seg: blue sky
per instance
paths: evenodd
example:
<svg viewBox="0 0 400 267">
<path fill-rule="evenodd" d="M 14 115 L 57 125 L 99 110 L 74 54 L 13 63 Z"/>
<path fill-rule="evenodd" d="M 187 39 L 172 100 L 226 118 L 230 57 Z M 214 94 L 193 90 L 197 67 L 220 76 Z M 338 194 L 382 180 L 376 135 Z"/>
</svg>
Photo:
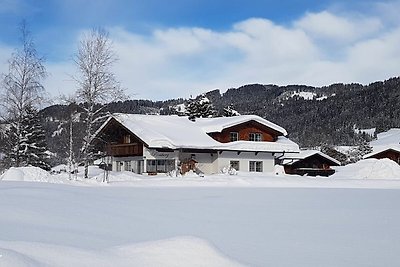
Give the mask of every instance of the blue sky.
<svg viewBox="0 0 400 267">
<path fill-rule="evenodd" d="M 105 27 L 109 32 L 114 44 L 114 48 L 120 59 L 115 66 L 115 72 L 132 98 L 165 99 L 176 97 L 186 97 L 217 88 L 222 91 L 248 83 L 258 83 L 326 85 L 336 82 L 355 82 L 366 83 L 400 75 L 400 22 L 397 13 L 400 8 L 400 1 L 332 1 L 327 0 L 319 1 L 300 0 L 288 1 L 245 1 L 241 0 L 221 1 L 179 0 L 161 1 L 149 0 L 145 1 L 91 0 L 87 1 L 71 0 L 0 0 L 0 71 L 7 71 L 7 59 L 18 44 L 18 25 L 22 19 L 26 19 L 34 37 L 38 51 L 47 59 L 46 66 L 51 75 L 45 82 L 46 88 L 53 97 L 66 92 L 73 92 L 76 85 L 69 79 L 75 70 L 71 60 L 81 34 L 93 27 Z"/>
</svg>

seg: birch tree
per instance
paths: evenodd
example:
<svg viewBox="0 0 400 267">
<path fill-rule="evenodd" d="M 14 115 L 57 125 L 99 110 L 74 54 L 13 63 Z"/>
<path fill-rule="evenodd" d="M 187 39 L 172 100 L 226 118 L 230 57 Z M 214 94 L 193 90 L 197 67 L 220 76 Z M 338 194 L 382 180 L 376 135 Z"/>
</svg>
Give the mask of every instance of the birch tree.
<svg viewBox="0 0 400 267">
<path fill-rule="evenodd" d="M 36 50 L 33 40 L 25 22 L 23 21 L 20 28 L 21 36 L 21 48 L 16 50 L 8 61 L 9 67 L 8 73 L 2 76 L 2 90 L 0 94 L 3 116 L 10 124 L 12 131 L 9 131 L 9 137 L 8 139 L 11 143 L 9 147 L 12 150 L 6 152 L 13 157 L 12 162 L 14 166 L 20 166 L 21 162 L 21 153 L 22 123 L 28 109 L 28 107 L 35 107 L 44 100 L 45 93 L 42 81 L 46 78 L 47 74 L 44 64 L 44 58 L 39 56 Z"/>
<path fill-rule="evenodd" d="M 101 113 L 106 104 L 113 101 L 120 100 L 124 97 L 124 93 L 112 70 L 113 66 L 117 60 L 116 54 L 113 50 L 111 41 L 107 32 L 102 29 L 94 29 L 89 33 L 84 35 L 79 44 L 78 51 L 74 57 L 74 61 L 78 71 L 79 75 L 74 78 L 78 86 L 76 93 L 77 101 L 81 103 L 85 114 L 85 134 L 81 151 L 82 158 L 84 162 L 85 168 L 84 176 L 88 179 L 88 168 L 91 158 L 90 143 L 94 136 L 96 122 L 102 119 Z"/>
</svg>

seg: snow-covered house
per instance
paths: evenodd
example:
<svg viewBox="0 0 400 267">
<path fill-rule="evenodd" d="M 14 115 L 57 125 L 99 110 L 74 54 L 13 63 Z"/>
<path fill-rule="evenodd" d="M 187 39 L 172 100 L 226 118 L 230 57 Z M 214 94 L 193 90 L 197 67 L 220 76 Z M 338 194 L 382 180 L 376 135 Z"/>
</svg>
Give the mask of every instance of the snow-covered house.
<svg viewBox="0 0 400 267">
<path fill-rule="evenodd" d="M 152 115 L 124 114 L 119 113 L 111 116 L 98 130 L 92 142 L 96 149 L 107 155 L 114 171 L 124 170 L 139 173 L 159 173 L 166 172 L 182 167 L 185 163 L 185 170 L 190 166 L 194 166 L 196 171 L 208 174 L 219 173 L 222 169 L 230 167 L 240 171 L 251 172 L 271 172 L 274 168 L 276 156 L 289 152 L 299 152 L 299 146 L 284 136 L 288 135 L 285 129 L 260 117 L 253 115 L 247 115 L 231 117 L 209 118 L 198 119 L 194 122 L 185 117 Z"/>
<path fill-rule="evenodd" d="M 376 140 L 370 142 L 371 147 L 372 145 L 373 151 L 367 154 L 362 157 L 366 159 L 369 158 L 378 158 L 376 159 L 388 158 L 400 164 L 400 128 L 393 128 L 385 132 L 379 133 Z"/>
<path fill-rule="evenodd" d="M 362 157 L 366 159 L 368 158 L 372 158 L 381 159 L 386 158 L 390 159 L 394 161 L 400 165 L 400 144 L 392 144 L 390 145 L 383 145 L 378 147 L 374 147 L 373 152 L 367 154 Z"/>
<path fill-rule="evenodd" d="M 300 153 L 285 153 L 283 157 L 282 164 L 285 170 L 285 173 L 290 174 L 306 175 L 315 176 L 329 176 L 335 173 L 335 170 L 330 167 L 333 166 L 340 166 L 340 162 L 333 158 L 319 151 L 315 150 L 301 150 Z"/>
</svg>

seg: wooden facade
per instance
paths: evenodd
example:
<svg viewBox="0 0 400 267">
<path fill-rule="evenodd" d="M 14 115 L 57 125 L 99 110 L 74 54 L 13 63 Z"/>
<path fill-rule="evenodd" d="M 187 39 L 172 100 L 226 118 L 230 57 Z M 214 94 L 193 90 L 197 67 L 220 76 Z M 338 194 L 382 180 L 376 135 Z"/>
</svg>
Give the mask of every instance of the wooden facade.
<svg viewBox="0 0 400 267">
<path fill-rule="evenodd" d="M 107 145 L 106 147 L 107 155 L 118 157 L 119 156 L 142 156 L 143 154 L 143 144 L 139 143 L 130 143 L 128 144 L 115 144 Z"/>
<path fill-rule="evenodd" d="M 337 164 L 318 154 L 313 155 L 303 159 L 296 159 L 296 162 L 289 164 L 284 165 L 285 173 L 290 174 L 304 175 L 315 176 L 330 176 L 336 172 L 330 166 L 337 166 Z"/>
<path fill-rule="evenodd" d="M 386 150 L 371 156 L 368 158 L 372 158 L 381 159 L 386 158 L 390 159 L 394 161 L 400 165 L 400 152 L 396 150 L 390 149 L 388 149 Z"/>
<path fill-rule="evenodd" d="M 137 137 L 122 125 L 118 122 L 113 119 L 112 118 L 109 122 L 102 130 L 93 141 L 96 150 L 106 152 L 110 156 L 118 157 L 135 156 L 143 156 L 143 150 L 144 142 Z"/>
<path fill-rule="evenodd" d="M 255 134 L 259 133 L 262 137 L 260 141 L 272 142 L 276 141 L 278 136 L 282 134 L 270 128 L 255 121 L 251 121 L 240 124 L 227 128 L 220 132 L 209 133 L 210 136 L 216 140 L 222 143 L 226 143 L 231 142 L 231 133 L 237 133 L 238 141 L 250 141 L 250 134 Z"/>
</svg>

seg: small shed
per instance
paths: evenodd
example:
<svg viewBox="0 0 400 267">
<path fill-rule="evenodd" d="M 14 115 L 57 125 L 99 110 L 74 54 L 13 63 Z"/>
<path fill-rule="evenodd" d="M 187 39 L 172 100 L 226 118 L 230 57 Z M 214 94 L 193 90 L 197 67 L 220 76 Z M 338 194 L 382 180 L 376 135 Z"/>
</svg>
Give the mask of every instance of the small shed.
<svg viewBox="0 0 400 267">
<path fill-rule="evenodd" d="M 300 153 L 286 153 L 283 157 L 282 165 L 284 165 L 285 173 L 290 174 L 302 175 L 315 176 L 329 176 L 335 173 L 335 170 L 330 167 L 333 166 L 340 166 L 340 162 L 333 158 L 319 151 L 315 150 L 301 150 Z"/>
<path fill-rule="evenodd" d="M 400 165 L 400 144 L 391 144 L 393 145 L 379 146 L 374 147 L 374 151 L 370 153 L 365 155 L 364 156 L 365 159 L 369 158 L 373 158 L 380 159 L 386 158 L 390 159 L 394 161 Z"/>
</svg>

